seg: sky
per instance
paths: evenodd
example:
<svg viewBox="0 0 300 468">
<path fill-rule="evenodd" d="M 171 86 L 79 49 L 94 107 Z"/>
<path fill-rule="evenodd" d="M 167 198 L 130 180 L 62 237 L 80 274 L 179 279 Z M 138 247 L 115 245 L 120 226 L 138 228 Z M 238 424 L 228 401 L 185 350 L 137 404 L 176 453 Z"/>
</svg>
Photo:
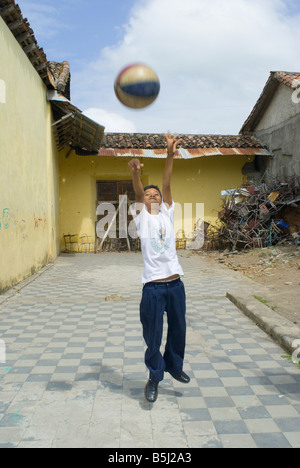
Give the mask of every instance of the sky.
<svg viewBox="0 0 300 468">
<path fill-rule="evenodd" d="M 189 134 L 228 134 L 237 135 L 260 95 L 271 71 L 300 72 L 300 0 L 42 0 L 16 0 L 32 28 L 38 43 L 44 50 L 49 61 L 69 61 L 71 69 L 71 100 L 84 114 L 103 125 L 106 132 L 143 133 L 163 133 L 168 131 Z M 114 82 L 117 75 L 125 66 L 138 62 L 146 63 L 155 70 L 160 79 L 161 91 L 155 102 L 145 109 L 135 110 L 127 108 L 118 101 L 114 93 Z"/>
</svg>

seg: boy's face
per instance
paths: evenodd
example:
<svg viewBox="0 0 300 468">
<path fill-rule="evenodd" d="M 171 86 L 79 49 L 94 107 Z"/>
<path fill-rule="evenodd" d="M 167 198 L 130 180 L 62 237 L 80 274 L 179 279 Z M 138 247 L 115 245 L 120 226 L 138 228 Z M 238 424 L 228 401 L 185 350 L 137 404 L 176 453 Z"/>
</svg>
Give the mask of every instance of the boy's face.
<svg viewBox="0 0 300 468">
<path fill-rule="evenodd" d="M 152 211 L 154 208 L 154 211 L 158 211 L 159 208 L 162 202 L 162 199 L 160 194 L 156 189 L 152 188 L 145 190 L 144 197 L 144 199 L 146 207 L 149 212 L 151 212 L 151 207 L 153 204 Z"/>
</svg>

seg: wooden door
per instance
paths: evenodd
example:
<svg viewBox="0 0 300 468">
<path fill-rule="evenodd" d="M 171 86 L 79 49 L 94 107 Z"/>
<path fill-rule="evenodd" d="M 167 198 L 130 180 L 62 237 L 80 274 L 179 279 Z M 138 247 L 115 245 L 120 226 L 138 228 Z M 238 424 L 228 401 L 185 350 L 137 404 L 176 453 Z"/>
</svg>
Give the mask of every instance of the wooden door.
<svg viewBox="0 0 300 468">
<path fill-rule="evenodd" d="M 119 197 L 127 194 L 129 204 L 135 203 L 135 195 L 132 182 L 131 180 L 99 180 L 97 183 L 97 206 L 101 203 L 109 203 L 114 205 L 115 210 L 117 210 L 119 206 Z M 117 216 L 116 223 L 116 239 L 109 239 L 105 247 L 111 250 L 126 250 L 128 246 L 127 243 L 127 239 L 120 239 L 120 231 L 119 216 Z M 108 211 L 104 211 L 104 215 L 97 215 L 97 223 L 108 214 Z M 132 217 L 128 214 L 127 219 L 127 227 L 132 220 Z M 133 249 L 134 249 L 136 244 L 133 239 L 129 239 Z M 128 212 L 128 207 L 126 202 L 126 212 Z M 108 222 L 104 227 L 108 229 Z"/>
</svg>

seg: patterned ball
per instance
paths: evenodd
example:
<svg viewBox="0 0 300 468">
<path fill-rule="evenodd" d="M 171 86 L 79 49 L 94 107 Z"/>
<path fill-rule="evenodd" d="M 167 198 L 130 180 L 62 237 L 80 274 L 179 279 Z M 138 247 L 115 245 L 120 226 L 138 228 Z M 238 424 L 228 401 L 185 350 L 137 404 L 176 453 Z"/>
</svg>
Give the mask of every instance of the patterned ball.
<svg viewBox="0 0 300 468">
<path fill-rule="evenodd" d="M 145 108 L 155 101 L 160 91 L 160 83 L 157 74 L 149 66 L 142 64 L 134 64 L 126 67 L 120 72 L 115 81 L 114 87 L 116 96 L 122 104 L 130 108 L 137 109 Z"/>
</svg>

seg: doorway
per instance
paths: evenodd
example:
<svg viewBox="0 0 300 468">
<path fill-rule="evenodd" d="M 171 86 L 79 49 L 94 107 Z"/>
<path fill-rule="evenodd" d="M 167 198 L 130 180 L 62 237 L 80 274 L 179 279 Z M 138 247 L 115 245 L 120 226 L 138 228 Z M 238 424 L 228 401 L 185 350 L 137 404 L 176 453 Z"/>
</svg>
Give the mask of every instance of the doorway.
<svg viewBox="0 0 300 468">
<path fill-rule="evenodd" d="M 127 201 L 123 201 L 126 205 L 126 212 L 128 212 L 128 206 L 135 202 L 135 194 L 132 182 L 131 180 L 99 180 L 96 182 L 97 206 L 98 209 L 99 204 L 108 203 L 114 206 L 115 212 L 117 212 L 119 208 L 119 204 L 120 196 L 127 195 Z M 97 236 L 97 250 L 112 251 L 137 250 L 139 249 L 139 244 L 138 239 L 134 239 L 129 236 L 126 238 L 120 238 L 120 217 L 118 212 L 115 222 L 115 231 L 113 236 L 109 236 L 109 232 L 103 243 L 103 240 Z M 104 211 L 101 215 L 97 214 L 97 224 L 105 217 L 108 215 L 108 211 Z M 128 213 L 127 220 L 127 228 L 133 217 Z M 109 221 L 103 226 L 106 231 L 109 229 Z"/>
</svg>

